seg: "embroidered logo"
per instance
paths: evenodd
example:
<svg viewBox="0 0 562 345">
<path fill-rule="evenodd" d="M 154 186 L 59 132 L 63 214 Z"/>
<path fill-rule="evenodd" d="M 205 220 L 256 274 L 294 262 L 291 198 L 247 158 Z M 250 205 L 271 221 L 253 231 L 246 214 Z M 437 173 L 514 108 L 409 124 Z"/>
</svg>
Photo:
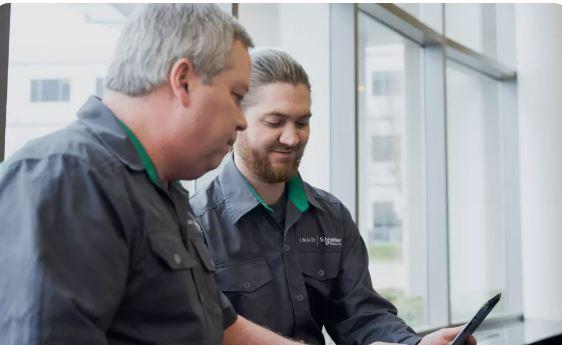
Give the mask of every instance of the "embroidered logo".
<svg viewBox="0 0 562 345">
<path fill-rule="evenodd" d="M 341 246 L 342 244 L 342 240 L 341 238 L 333 237 L 320 237 L 320 243 L 324 243 L 326 247 L 327 246 Z"/>
<path fill-rule="evenodd" d="M 299 238 L 299 242 L 303 244 L 310 244 L 318 246 L 342 246 L 342 239 L 337 237 L 313 236 L 309 236 L 307 237 L 303 237 Z"/>
<path fill-rule="evenodd" d="M 301 237 L 299 241 L 301 243 L 311 243 L 316 244 L 317 242 L 317 238 L 315 237 Z"/>
</svg>

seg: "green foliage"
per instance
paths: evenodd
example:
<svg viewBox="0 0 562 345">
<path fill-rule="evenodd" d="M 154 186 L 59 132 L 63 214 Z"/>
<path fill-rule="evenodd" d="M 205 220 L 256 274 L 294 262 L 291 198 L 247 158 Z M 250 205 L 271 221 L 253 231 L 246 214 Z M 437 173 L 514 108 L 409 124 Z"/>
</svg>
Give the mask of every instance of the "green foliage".
<svg viewBox="0 0 562 345">
<path fill-rule="evenodd" d="M 402 247 L 398 244 L 370 244 L 368 248 L 369 256 L 370 260 L 375 261 L 397 261 L 401 260 L 402 256 Z"/>
<path fill-rule="evenodd" d="M 407 297 L 404 293 L 402 289 L 396 288 L 378 289 L 379 293 L 394 304 L 398 310 L 398 315 L 408 324 L 413 326 L 421 324 L 425 321 L 424 312 L 424 303 L 423 298 L 418 296 L 414 297 Z"/>
</svg>

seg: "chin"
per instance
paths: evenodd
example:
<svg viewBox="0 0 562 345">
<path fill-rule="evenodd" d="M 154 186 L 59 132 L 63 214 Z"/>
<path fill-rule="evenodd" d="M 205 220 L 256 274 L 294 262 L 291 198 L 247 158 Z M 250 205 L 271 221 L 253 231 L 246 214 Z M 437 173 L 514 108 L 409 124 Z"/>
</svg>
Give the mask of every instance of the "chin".
<svg viewBox="0 0 562 345">
<path fill-rule="evenodd" d="M 203 174 L 211 170 L 213 170 L 217 168 L 219 166 L 226 155 L 226 153 L 221 153 L 221 154 L 216 156 L 216 157 L 209 161 L 209 163 L 207 169 Z"/>
</svg>

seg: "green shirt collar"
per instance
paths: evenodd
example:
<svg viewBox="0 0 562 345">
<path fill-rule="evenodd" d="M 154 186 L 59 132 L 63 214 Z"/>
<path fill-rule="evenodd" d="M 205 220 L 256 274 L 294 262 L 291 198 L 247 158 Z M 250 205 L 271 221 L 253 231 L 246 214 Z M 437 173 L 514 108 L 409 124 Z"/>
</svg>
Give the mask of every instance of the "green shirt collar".
<svg viewBox="0 0 562 345">
<path fill-rule="evenodd" d="M 304 212 L 308 210 L 309 206 L 307 195 L 304 188 L 304 184 L 298 172 L 292 179 L 287 182 L 288 190 L 288 198 L 293 204 L 300 212 Z M 263 199 L 244 176 L 244 180 L 249 189 L 261 205 L 267 209 L 268 211 L 273 212 L 273 210 Z"/>
<path fill-rule="evenodd" d="M 156 169 L 151 159 L 144 148 L 142 144 L 129 127 L 124 124 L 121 120 L 117 118 L 119 123 L 129 138 L 132 142 L 134 147 L 140 158 L 144 167 L 145 167 L 147 174 L 151 182 L 158 187 L 160 187 L 159 177 Z"/>
</svg>

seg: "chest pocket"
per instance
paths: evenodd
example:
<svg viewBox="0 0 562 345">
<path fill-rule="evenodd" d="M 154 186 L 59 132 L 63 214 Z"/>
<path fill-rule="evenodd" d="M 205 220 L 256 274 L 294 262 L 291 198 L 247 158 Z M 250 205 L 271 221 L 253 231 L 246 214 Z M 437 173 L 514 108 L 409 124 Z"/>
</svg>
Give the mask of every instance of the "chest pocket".
<svg viewBox="0 0 562 345">
<path fill-rule="evenodd" d="M 167 267 L 173 270 L 183 270 L 192 268 L 198 265 L 198 263 L 192 255 L 188 252 L 180 238 L 166 233 L 153 233 L 149 235 L 150 244 L 153 251 Z"/>
<path fill-rule="evenodd" d="M 226 292 L 246 292 L 250 293 L 255 291 L 272 280 L 272 276 L 269 268 L 267 264 L 264 260 L 254 262 L 240 265 L 235 265 L 223 266 L 217 270 L 217 280 L 222 290 Z"/>
<path fill-rule="evenodd" d="M 228 297 L 238 314 L 244 317 L 257 322 L 260 320 L 271 320 L 274 316 L 275 308 L 273 308 L 274 292 L 271 272 L 265 260 L 260 260 L 252 262 L 236 265 L 232 265 L 217 267 L 216 274 L 217 281 L 224 294 Z"/>
<path fill-rule="evenodd" d="M 324 281 L 336 278 L 339 274 L 341 252 L 331 251 L 333 252 L 301 252 L 298 254 L 302 272 L 304 275 L 316 279 L 314 280 Z"/>
<path fill-rule="evenodd" d="M 205 329 L 212 329 L 217 332 L 222 331 L 222 309 L 220 296 L 214 275 L 214 265 L 205 244 L 196 239 L 192 239 L 188 250 L 179 236 L 163 233 L 152 233 L 149 237 L 152 250 L 155 255 L 168 270 L 163 283 L 178 287 L 181 295 L 173 296 L 174 303 L 181 306 L 176 307 L 184 311 L 184 313 L 194 319 L 194 324 L 199 323 L 200 327 L 192 332 L 196 334 Z M 194 306 L 200 304 L 200 308 Z M 197 310 L 203 310 L 203 314 Z"/>
</svg>

